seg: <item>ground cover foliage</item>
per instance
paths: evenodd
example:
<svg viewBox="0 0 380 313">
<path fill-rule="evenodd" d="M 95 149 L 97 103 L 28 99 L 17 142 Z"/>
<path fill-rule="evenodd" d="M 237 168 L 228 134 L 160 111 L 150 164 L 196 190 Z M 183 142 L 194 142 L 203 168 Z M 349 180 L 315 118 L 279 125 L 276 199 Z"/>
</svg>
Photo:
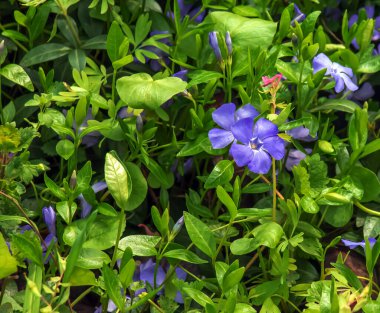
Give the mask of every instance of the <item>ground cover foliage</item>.
<svg viewBox="0 0 380 313">
<path fill-rule="evenodd" d="M 2 0 L 0 7 L 0 312 L 236 312 L 380 312 L 378 260 L 380 252 L 380 184 L 379 180 L 380 136 L 379 124 L 380 12 L 378 2 L 314 0 L 302 1 L 228 0 L 224 1 L 84 0 Z"/>
</svg>

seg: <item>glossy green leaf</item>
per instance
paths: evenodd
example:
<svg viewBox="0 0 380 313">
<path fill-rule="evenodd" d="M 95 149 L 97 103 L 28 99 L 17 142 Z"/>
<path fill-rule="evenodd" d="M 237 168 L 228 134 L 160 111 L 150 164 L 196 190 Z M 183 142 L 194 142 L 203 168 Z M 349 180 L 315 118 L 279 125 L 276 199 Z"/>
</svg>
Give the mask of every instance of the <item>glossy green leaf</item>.
<svg viewBox="0 0 380 313">
<path fill-rule="evenodd" d="M 117 154 L 112 152 L 106 154 L 105 167 L 105 179 L 109 190 L 116 202 L 119 207 L 125 210 L 128 208 L 128 202 L 132 189 L 132 181 L 129 172 L 116 155 Z"/>
<path fill-rule="evenodd" d="M 127 247 L 131 248 L 133 255 L 140 256 L 154 256 L 157 254 L 157 250 L 155 248 L 161 239 L 162 238 L 157 236 L 141 235 L 132 235 L 124 237 L 120 240 L 119 245 L 119 249 L 122 253 Z"/>
<path fill-rule="evenodd" d="M 164 257 L 180 260 L 194 264 L 201 264 L 208 263 L 208 261 L 204 260 L 199 257 L 194 253 L 188 250 L 184 249 L 174 249 L 176 250 L 171 250 L 164 253 Z"/>
<path fill-rule="evenodd" d="M 72 68 L 76 69 L 80 71 L 84 69 L 86 64 L 86 53 L 81 49 L 75 49 L 71 51 L 70 52 L 68 56 L 69 62 Z"/>
<path fill-rule="evenodd" d="M 234 173 L 233 162 L 229 160 L 223 160 L 218 162 L 208 177 L 205 183 L 205 187 L 206 189 L 215 188 L 220 185 L 224 185 L 230 181 Z"/>
<path fill-rule="evenodd" d="M 1 75 L 11 81 L 29 90 L 30 91 L 34 91 L 34 87 L 32 82 L 29 76 L 22 67 L 16 64 L 8 64 L 0 69 L 0 75 Z"/>
<path fill-rule="evenodd" d="M 219 199 L 227 208 L 230 214 L 231 221 L 232 220 L 234 220 L 236 216 L 238 211 L 236 205 L 233 200 L 225 190 L 223 187 L 219 186 L 218 186 L 216 192 L 217 190 L 217 195 Z"/>
<path fill-rule="evenodd" d="M 358 72 L 363 73 L 375 73 L 379 71 L 380 71 L 380 55 L 377 55 L 370 58 L 370 59 L 365 62 L 360 64 L 358 70 Z"/>
<path fill-rule="evenodd" d="M 38 239 L 36 234 L 35 237 L 28 237 L 25 232 L 24 234 L 14 234 L 12 237 L 12 246 L 14 245 L 17 249 L 24 257 L 29 259 L 36 264 L 36 265 L 41 266 L 43 265 L 42 260 L 42 251 L 40 243 Z"/>
<path fill-rule="evenodd" d="M 185 91 L 187 83 L 179 78 L 174 77 L 170 77 L 154 80 L 148 73 L 138 73 L 127 77 L 123 77 L 117 80 L 116 88 L 120 97 L 129 107 L 140 109 L 150 109 L 154 110 L 178 93 Z"/>
<path fill-rule="evenodd" d="M 63 159 L 67 160 L 72 156 L 75 150 L 75 147 L 72 141 L 65 139 L 63 139 L 59 141 L 56 146 L 56 151 L 60 157 L 61 156 Z"/>
<path fill-rule="evenodd" d="M 102 273 L 104 281 L 106 291 L 111 300 L 115 303 L 118 308 L 124 312 L 123 308 L 125 300 L 121 293 L 121 284 L 119 279 L 115 272 L 107 266 L 105 265 L 102 270 Z"/>
<path fill-rule="evenodd" d="M 139 167 L 135 164 L 131 162 L 125 162 L 125 166 L 131 178 L 132 183 L 132 187 L 130 196 L 127 202 L 126 209 L 127 211 L 131 211 L 135 209 L 145 200 L 147 193 L 147 189 L 148 189 L 146 180 L 141 171 Z"/>
<path fill-rule="evenodd" d="M 379 179 L 375 173 L 368 169 L 363 167 L 356 166 L 351 169 L 350 174 L 351 178 L 353 179 L 356 184 L 362 188 L 364 192 L 363 196 L 361 200 L 363 202 L 369 202 L 375 199 L 379 196 L 380 192 L 380 183 Z"/>
<path fill-rule="evenodd" d="M 95 274 L 94 272 L 88 269 L 77 267 L 75 267 L 72 274 L 69 282 L 71 286 L 87 286 L 96 285 L 96 281 Z"/>
<path fill-rule="evenodd" d="M 80 252 L 77 262 L 76 266 L 81 268 L 88 269 L 99 269 L 103 267 L 103 264 L 107 264 L 111 262 L 110 257 L 104 252 L 96 249 L 90 248 L 83 248 Z"/>
<path fill-rule="evenodd" d="M 183 290 L 187 295 L 202 306 L 206 306 L 206 304 L 213 304 L 213 302 L 211 298 L 210 298 L 205 294 L 201 291 L 194 288 L 188 287 L 184 287 Z"/>
<path fill-rule="evenodd" d="M 223 291 L 226 292 L 233 288 L 234 287 L 239 284 L 244 275 L 245 271 L 245 269 L 246 268 L 242 267 L 230 272 L 230 273 L 224 276 L 223 281 Z"/>
<path fill-rule="evenodd" d="M 345 112 L 349 113 L 353 113 L 355 110 L 359 108 L 359 106 L 354 102 L 349 100 L 341 99 L 330 99 L 325 102 L 321 105 L 311 110 L 312 112 L 321 111 L 327 111 L 332 110 Z"/>
<path fill-rule="evenodd" d="M 120 27 L 118 22 L 114 21 L 113 21 L 110 28 L 109 29 L 107 37 L 106 45 L 107 49 L 107 53 L 111 61 L 112 62 L 113 62 L 119 59 L 119 48 L 125 36 L 124 35 Z"/>
<path fill-rule="evenodd" d="M 32 49 L 27 53 L 24 56 L 20 63 L 21 66 L 28 67 L 37 64 L 57 59 L 66 55 L 71 51 L 71 48 L 61 44 L 53 43 L 46 43 L 48 44 L 43 44 L 36 47 Z"/>
<path fill-rule="evenodd" d="M 195 245 L 203 252 L 211 258 L 215 255 L 216 251 L 216 242 L 213 234 L 207 225 L 192 215 L 184 211 L 185 225 L 190 238 Z"/>
</svg>

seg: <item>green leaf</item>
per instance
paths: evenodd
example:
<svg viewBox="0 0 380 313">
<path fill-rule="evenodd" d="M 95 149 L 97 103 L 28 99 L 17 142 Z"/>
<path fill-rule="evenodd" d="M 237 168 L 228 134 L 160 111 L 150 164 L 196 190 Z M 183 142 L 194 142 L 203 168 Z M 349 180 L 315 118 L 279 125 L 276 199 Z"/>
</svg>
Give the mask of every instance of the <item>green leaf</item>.
<svg viewBox="0 0 380 313">
<path fill-rule="evenodd" d="M 107 266 L 105 265 L 102 270 L 102 274 L 104 279 L 105 288 L 107 293 L 110 298 L 123 313 L 124 311 L 124 302 L 125 302 L 124 298 L 121 293 L 121 286 L 120 281 L 118 277 L 114 271 Z"/>
<path fill-rule="evenodd" d="M 58 198 L 62 200 L 66 199 L 66 195 L 64 191 L 52 180 L 46 175 L 46 172 L 44 175 L 44 180 L 45 184 L 49 190 L 54 195 Z"/>
<path fill-rule="evenodd" d="M 0 279 L 2 279 L 16 272 L 17 270 L 17 262 L 15 258 L 11 255 L 4 239 L 3 235 L 0 232 Z"/>
<path fill-rule="evenodd" d="M 132 184 L 131 193 L 127 203 L 126 210 L 131 211 L 135 209 L 145 200 L 147 192 L 147 182 L 140 169 L 137 165 L 131 162 L 125 162 L 125 166 L 131 178 Z"/>
<path fill-rule="evenodd" d="M 70 223 L 70 219 L 74 216 L 75 213 L 77 208 L 77 204 L 75 202 L 71 203 L 71 207 L 69 207 L 69 202 L 67 201 L 61 201 L 63 202 L 58 202 L 56 203 L 56 207 L 57 211 L 59 214 L 68 225 Z"/>
<path fill-rule="evenodd" d="M 118 158 L 115 152 L 111 152 L 106 154 L 105 169 L 105 179 L 109 190 L 111 194 L 115 200 L 118 206 L 124 210 L 128 209 L 128 202 L 132 189 L 132 182 L 131 177 L 128 171 L 122 163 Z"/>
<path fill-rule="evenodd" d="M 362 308 L 364 313 L 376 313 L 380 312 L 380 303 L 379 301 L 369 300 Z"/>
<path fill-rule="evenodd" d="M 365 145 L 360 156 L 360 158 L 362 158 L 366 156 L 379 150 L 380 150 L 380 138 L 378 138 L 374 140 Z"/>
<path fill-rule="evenodd" d="M 80 193 L 81 193 L 87 189 L 90 185 L 92 177 L 92 172 L 91 161 L 87 161 L 85 165 L 79 170 L 76 176 L 77 182 L 76 180 L 77 192 Z"/>
<path fill-rule="evenodd" d="M 27 235 L 30 232 L 26 232 L 23 234 L 14 234 L 12 237 L 12 246 L 15 246 L 20 253 L 26 258 L 30 259 L 31 260 L 37 265 L 42 267 L 43 266 L 42 259 L 42 250 L 39 241 L 34 233 L 33 234 L 34 237 L 29 238 Z"/>
<path fill-rule="evenodd" d="M 239 283 L 243 277 L 245 272 L 245 268 L 243 267 L 242 267 L 230 272 L 230 273 L 224 276 L 223 281 L 223 292 L 227 292 L 234 287 L 239 284 Z"/>
<path fill-rule="evenodd" d="M 40 302 L 42 282 L 43 270 L 42 266 L 39 266 L 35 264 L 31 263 L 28 267 L 28 271 L 29 273 L 27 279 L 27 284 L 23 304 L 23 312 L 40 312 Z"/>
<path fill-rule="evenodd" d="M 21 86 L 22 86 L 30 91 L 34 91 L 34 87 L 32 82 L 30 78 L 23 68 L 20 66 L 16 64 L 8 64 L 0 69 L 0 75 L 1 75 L 11 81 Z"/>
<path fill-rule="evenodd" d="M 197 85 L 203 83 L 207 83 L 212 80 L 222 78 L 223 76 L 221 73 L 213 71 L 201 70 L 195 70 L 188 74 L 189 78 L 191 79 L 187 86 L 189 88 L 192 86 Z"/>
<path fill-rule="evenodd" d="M 63 158 L 63 159 L 68 160 L 73 154 L 75 150 L 75 147 L 72 141 L 65 139 L 63 139 L 58 142 L 56 146 L 56 150 L 57 154 Z"/>
<path fill-rule="evenodd" d="M 208 261 L 204 260 L 199 257 L 194 253 L 188 250 L 184 249 L 174 249 L 176 250 L 171 250 L 167 252 L 165 252 L 163 256 L 169 258 L 180 260 L 194 264 L 201 264 L 208 263 Z"/>
<path fill-rule="evenodd" d="M 62 57 L 68 54 L 72 49 L 62 44 L 52 43 L 43 44 L 36 47 L 27 52 L 24 56 L 20 63 L 21 66 L 28 67 L 36 64 L 43 63 Z"/>
<path fill-rule="evenodd" d="M 319 212 L 319 207 L 315 201 L 309 196 L 303 196 L 301 199 L 301 205 L 303 209 L 306 213 L 315 214 Z"/>
<path fill-rule="evenodd" d="M 235 309 L 234 313 L 255 313 L 257 312 L 251 305 L 244 303 L 237 303 Z"/>
<path fill-rule="evenodd" d="M 171 77 L 155 80 L 147 73 L 138 73 L 127 77 L 123 77 L 117 80 L 116 88 L 121 99 L 130 107 L 140 109 L 150 109 L 154 110 L 178 93 L 185 91 L 187 83 L 179 78 Z"/>
<path fill-rule="evenodd" d="M 327 212 L 325 216 L 325 221 L 331 225 L 337 228 L 343 227 L 344 226 L 351 220 L 353 213 L 353 207 L 351 203 L 341 205 L 337 206 L 329 206 L 326 208 Z"/>
<path fill-rule="evenodd" d="M 127 247 L 131 248 L 133 255 L 140 256 L 154 256 L 158 254 L 155 248 L 161 239 L 162 238 L 158 236 L 140 235 L 131 235 L 125 237 L 120 240 L 119 245 L 119 250 L 124 251 Z"/>
<path fill-rule="evenodd" d="M 380 192 L 380 183 L 378 178 L 375 173 L 368 169 L 363 167 L 356 166 L 351 169 L 350 175 L 356 184 L 362 188 L 364 192 L 363 196 L 361 200 L 363 202 L 369 202 L 375 200 L 379 196 Z"/>
<path fill-rule="evenodd" d="M 364 109 L 356 109 L 353 115 L 351 116 L 349 124 L 349 141 L 351 146 L 354 151 L 363 148 L 367 142 L 368 132 L 367 123 L 368 125 L 368 112 Z"/>
<path fill-rule="evenodd" d="M 84 70 L 86 63 L 86 53 L 81 49 L 75 49 L 71 51 L 70 52 L 68 56 L 69 62 L 72 68 L 76 69 L 80 71 Z"/>
<path fill-rule="evenodd" d="M 349 100 L 341 99 L 331 99 L 326 101 L 321 105 L 317 107 L 312 109 L 311 112 L 324 111 L 328 111 L 332 110 L 345 112 L 350 113 L 354 113 L 356 109 L 361 108 L 354 102 Z"/>
<path fill-rule="evenodd" d="M 359 279 L 353 271 L 348 267 L 344 264 L 338 263 L 331 263 L 332 265 L 340 271 L 347 280 L 350 286 L 354 287 L 357 290 L 362 290 L 363 288 L 362 284 Z"/>
<path fill-rule="evenodd" d="M 184 287 L 182 290 L 191 298 L 199 304 L 204 307 L 207 305 L 205 304 L 211 304 L 212 306 L 213 302 L 212 299 L 202 292 L 201 291 L 194 288 L 188 287 Z"/>
<path fill-rule="evenodd" d="M 123 286 L 123 288 L 127 288 L 131 282 L 132 282 L 134 273 L 136 268 L 136 265 L 134 259 L 130 259 L 121 269 L 120 273 L 119 274 L 119 278 Z"/>
<path fill-rule="evenodd" d="M 230 214 L 230 219 L 231 221 L 235 219 L 236 216 L 238 211 L 236 206 L 233 200 L 225 190 L 223 187 L 219 186 L 218 186 L 216 192 L 217 190 L 217 195 L 219 199 L 227 208 Z"/>
<path fill-rule="evenodd" d="M 196 246 L 203 252 L 211 258 L 215 255 L 216 251 L 216 242 L 213 234 L 207 225 L 195 217 L 188 213 L 184 212 L 185 225 L 190 238 L 194 244 Z"/>
<path fill-rule="evenodd" d="M 233 162 L 229 160 L 223 160 L 219 162 L 218 162 L 208 177 L 205 183 L 205 188 L 208 189 L 215 188 L 219 186 L 219 185 L 223 185 L 229 182 L 233 176 L 234 171 Z"/>
<path fill-rule="evenodd" d="M 81 268 L 88 269 L 99 269 L 103 267 L 103 264 L 107 264 L 111 262 L 110 257 L 104 252 L 96 249 L 90 248 L 83 248 L 80 252 L 77 262 L 76 266 Z"/>
<path fill-rule="evenodd" d="M 283 234 L 283 230 L 281 226 L 278 224 L 274 222 L 269 222 L 254 228 L 252 232 L 255 237 L 255 244 L 258 246 L 264 245 L 270 248 L 275 248 L 277 245 Z"/>
<path fill-rule="evenodd" d="M 93 286 L 97 284 L 94 272 L 88 269 L 81 268 L 79 267 L 75 267 L 72 275 L 69 282 L 71 287 L 72 286 L 86 286 L 90 285 Z"/>
<path fill-rule="evenodd" d="M 119 59 L 119 48 L 125 37 L 120 27 L 118 22 L 114 21 L 113 21 L 109 30 L 107 37 L 106 48 L 107 46 L 107 53 L 111 61 L 112 62 L 113 62 Z"/>
<path fill-rule="evenodd" d="M 368 60 L 363 63 L 360 64 L 358 69 L 357 71 L 361 73 L 375 73 L 379 71 L 380 71 L 380 55 L 379 55 L 371 57 L 369 60 Z"/>
</svg>

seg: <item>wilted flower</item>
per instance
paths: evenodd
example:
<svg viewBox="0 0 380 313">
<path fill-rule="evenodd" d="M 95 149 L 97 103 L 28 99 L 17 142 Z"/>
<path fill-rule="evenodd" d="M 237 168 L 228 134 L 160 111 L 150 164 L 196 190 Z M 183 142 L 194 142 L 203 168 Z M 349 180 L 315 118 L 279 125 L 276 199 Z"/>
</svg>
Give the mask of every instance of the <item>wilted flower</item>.
<svg viewBox="0 0 380 313">
<path fill-rule="evenodd" d="M 310 134 L 310 130 L 307 128 L 303 126 L 300 126 L 287 131 L 285 132 L 292 137 L 292 138 L 303 141 L 308 142 L 314 141 L 318 139 L 318 137 L 311 137 Z"/>
<path fill-rule="evenodd" d="M 359 89 L 349 95 L 347 98 L 348 99 L 355 101 L 361 101 L 359 102 L 365 101 L 375 95 L 375 92 L 372 86 L 369 82 L 365 82 Z"/>
<path fill-rule="evenodd" d="M 288 156 L 285 163 L 285 166 L 288 171 L 291 171 L 293 167 L 299 164 L 301 160 L 303 160 L 306 156 L 306 154 L 300 151 L 295 149 L 290 149 Z M 308 148 L 307 148 L 304 150 L 308 153 L 307 154 L 310 154 L 312 150 Z"/>
<path fill-rule="evenodd" d="M 236 107 L 234 103 L 225 103 L 213 112 L 212 115 L 213 119 L 217 125 L 223 129 L 215 128 L 211 129 L 208 134 L 211 144 L 214 149 L 218 149 L 223 148 L 233 142 L 235 138 L 231 131 L 232 125 L 241 119 L 250 117 L 253 118 L 257 117 L 259 114 L 255 108 L 251 105 L 247 104 L 240 108 L 235 112 Z"/>
<path fill-rule="evenodd" d="M 345 85 L 349 90 L 354 91 L 358 89 L 358 86 L 353 83 L 352 79 L 354 76 L 351 68 L 345 67 L 335 62 L 333 62 L 324 54 L 320 52 L 313 60 L 313 68 L 315 73 L 323 69 L 327 69 L 325 75 L 330 75 L 334 78 L 335 82 L 335 91 L 338 93 L 344 90 Z"/>
<path fill-rule="evenodd" d="M 271 157 L 277 160 L 279 160 L 283 158 L 285 154 L 285 141 L 278 136 L 278 127 L 273 123 L 261 117 L 255 124 L 253 118 L 245 118 L 236 122 L 231 128 L 231 130 L 235 138 L 243 144 L 233 143 L 231 147 L 230 152 L 238 166 L 243 166 L 247 165 L 252 172 L 259 174 L 266 174 L 269 170 L 271 166 Z"/>
<path fill-rule="evenodd" d="M 354 249 L 360 246 L 364 248 L 365 248 L 365 240 L 364 240 L 360 242 L 355 242 L 348 240 L 342 239 L 343 244 L 349 248 L 350 249 Z M 376 241 L 376 239 L 374 238 L 368 238 L 368 240 L 370 244 L 371 248 L 375 245 Z"/>
<path fill-rule="evenodd" d="M 79 200 L 82 208 L 81 217 L 84 218 L 90 214 L 92 208 L 91 204 L 90 204 L 87 202 L 82 194 L 81 193 L 78 197 Z M 91 187 L 93 189 L 94 193 L 97 193 L 107 188 L 107 184 L 105 182 L 101 181 L 96 183 Z"/>
<path fill-rule="evenodd" d="M 216 57 L 219 63 L 220 61 L 220 64 L 223 60 L 220 48 L 218 42 L 217 34 L 214 30 L 213 32 L 209 32 L 209 43 L 214 52 Z"/>
</svg>

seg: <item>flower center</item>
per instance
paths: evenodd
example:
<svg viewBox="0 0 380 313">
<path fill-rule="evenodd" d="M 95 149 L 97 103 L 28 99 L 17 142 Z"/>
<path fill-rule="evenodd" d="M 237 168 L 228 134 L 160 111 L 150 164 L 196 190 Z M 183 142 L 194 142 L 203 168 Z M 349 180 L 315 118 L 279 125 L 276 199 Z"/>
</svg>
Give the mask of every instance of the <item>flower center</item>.
<svg viewBox="0 0 380 313">
<path fill-rule="evenodd" d="M 338 67 L 337 67 L 335 62 L 333 62 L 331 68 L 331 72 L 335 73 L 339 73 Z"/>
<path fill-rule="evenodd" d="M 251 139 L 250 138 L 249 145 L 252 150 L 256 150 L 260 149 L 263 143 L 262 142 L 258 137 L 255 137 Z"/>
</svg>

